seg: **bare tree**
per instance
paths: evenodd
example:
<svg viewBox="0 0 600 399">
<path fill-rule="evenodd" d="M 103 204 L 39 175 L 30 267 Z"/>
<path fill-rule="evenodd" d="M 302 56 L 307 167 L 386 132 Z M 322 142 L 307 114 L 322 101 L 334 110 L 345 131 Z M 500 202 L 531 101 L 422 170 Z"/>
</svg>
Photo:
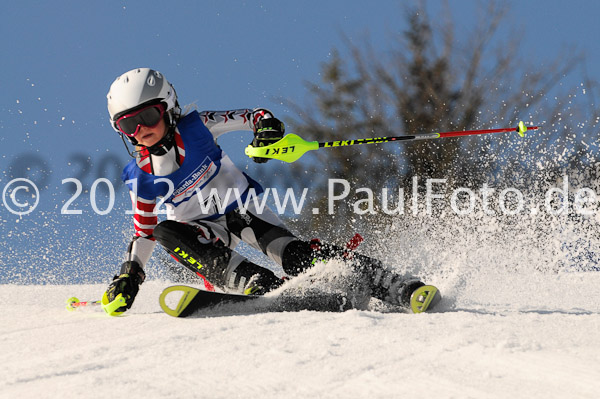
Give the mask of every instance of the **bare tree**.
<svg viewBox="0 0 600 399">
<path fill-rule="evenodd" d="M 521 120 L 552 126 L 567 116 L 571 93 L 559 93 L 558 85 L 583 62 L 580 56 L 558 57 L 548 65 L 541 66 L 519 56 L 520 31 L 505 39 L 498 39 L 499 28 L 506 19 L 507 11 L 499 2 L 489 2 L 465 43 L 455 39 L 456 24 L 448 17 L 437 27 L 422 6 L 406 11 L 408 29 L 387 55 L 379 54 L 367 44 L 361 47 L 348 42 L 349 57 L 344 58 L 334 49 L 330 60 L 323 64 L 322 82 L 308 85 L 311 106 L 292 105 L 298 113 L 288 124 L 292 130 L 306 138 L 319 141 L 368 137 L 394 136 L 414 133 L 514 126 Z M 525 162 L 544 156 L 568 145 L 565 141 L 574 127 L 571 123 L 563 129 L 549 129 L 528 139 L 526 150 L 516 136 L 463 138 L 353 147 L 318 151 L 292 165 L 292 172 L 299 187 L 312 187 L 311 205 L 325 212 L 327 197 L 327 180 L 331 178 L 346 179 L 353 187 L 388 188 L 397 193 L 399 187 L 409 188 L 411 177 L 444 177 L 456 183 L 482 181 L 497 174 L 499 169 L 520 171 Z M 354 203 L 365 195 L 353 191 L 346 205 L 339 205 L 334 215 L 310 216 L 311 228 L 350 235 L 353 220 L 357 220 Z M 549 103 L 547 95 L 556 92 L 557 100 Z M 378 219 L 382 217 L 381 212 L 375 212 Z M 574 151 L 581 156 L 581 148 Z"/>
</svg>

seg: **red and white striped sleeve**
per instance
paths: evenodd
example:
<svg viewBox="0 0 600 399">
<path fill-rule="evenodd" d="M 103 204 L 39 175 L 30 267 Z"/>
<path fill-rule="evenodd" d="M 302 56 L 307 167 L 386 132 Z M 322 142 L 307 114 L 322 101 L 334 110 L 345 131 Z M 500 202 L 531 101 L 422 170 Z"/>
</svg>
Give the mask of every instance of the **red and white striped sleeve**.
<svg viewBox="0 0 600 399">
<path fill-rule="evenodd" d="M 153 231 L 157 224 L 158 218 L 154 211 L 156 206 L 156 200 L 147 200 L 135 195 L 133 192 L 130 192 L 134 211 L 134 227 L 136 236 L 154 240 Z"/>
<path fill-rule="evenodd" d="M 152 235 L 157 223 L 157 216 L 154 212 L 156 204 L 156 199 L 149 200 L 136 196 L 134 192 L 130 191 L 130 195 L 134 211 L 134 220 L 135 236 L 154 240 Z M 137 164 L 140 169 L 147 173 L 153 174 L 151 158 L 150 154 L 146 147 L 139 152 L 139 157 L 137 160 Z"/>
<path fill-rule="evenodd" d="M 155 200 L 147 200 L 135 196 L 133 192 L 129 192 L 131 197 L 134 209 L 134 223 L 135 235 L 130 245 L 126 256 L 126 260 L 134 260 L 138 262 L 143 269 L 150 258 L 157 241 L 153 236 L 153 231 L 157 224 L 157 217 L 154 211 L 156 205 Z"/>
</svg>

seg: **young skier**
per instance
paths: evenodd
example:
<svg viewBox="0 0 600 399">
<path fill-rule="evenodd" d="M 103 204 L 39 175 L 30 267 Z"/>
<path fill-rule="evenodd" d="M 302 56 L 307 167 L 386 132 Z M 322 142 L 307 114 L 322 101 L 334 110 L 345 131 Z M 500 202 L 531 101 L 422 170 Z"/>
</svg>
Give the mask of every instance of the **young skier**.
<svg viewBox="0 0 600 399">
<path fill-rule="evenodd" d="M 261 251 L 280 265 L 288 276 L 295 276 L 312 266 L 314 262 L 348 255 L 344 249 L 314 240 L 309 242 L 301 240 L 288 230 L 275 213 L 268 209 L 258 212 L 251 200 L 246 213 L 241 212 L 232 190 L 239 192 L 243 203 L 251 188 L 260 193 L 263 187 L 236 167 L 215 141 L 223 133 L 240 130 L 253 131 L 252 146 L 270 145 L 283 137 L 285 125 L 269 111 L 261 108 L 182 113 L 174 88 L 160 72 L 147 68 L 137 68 L 123 74 L 113 82 L 107 95 L 111 124 L 125 142 L 125 137 L 136 147 L 135 156 L 124 168 L 122 178 L 129 188 L 134 208 L 134 236 L 127 250 L 126 259 L 101 299 L 103 306 L 110 315 L 121 314 L 131 307 L 145 276 L 144 269 L 157 241 L 184 266 L 208 280 L 207 285 L 213 284 L 229 292 L 261 295 L 280 286 L 285 281 L 268 269 L 252 263 L 233 250 L 242 241 Z M 352 264 L 363 274 L 372 296 L 397 304 L 408 306 L 412 292 L 424 284 L 418 280 L 398 275 L 385 268 L 380 261 L 353 253 Z M 167 220 L 158 223 L 157 214 L 161 202 L 167 208 Z M 109 310 L 120 295 L 126 300 L 126 304 L 114 310 Z M 252 158 L 257 163 L 267 162 L 266 158 Z M 215 203 L 229 199 L 227 203 Z"/>
</svg>

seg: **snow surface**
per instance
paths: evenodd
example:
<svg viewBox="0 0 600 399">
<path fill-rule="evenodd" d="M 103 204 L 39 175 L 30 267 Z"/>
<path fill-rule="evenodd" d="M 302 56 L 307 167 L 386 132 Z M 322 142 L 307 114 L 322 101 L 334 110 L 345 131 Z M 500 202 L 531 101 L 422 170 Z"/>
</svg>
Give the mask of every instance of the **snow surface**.
<svg viewBox="0 0 600 399">
<path fill-rule="evenodd" d="M 394 398 L 417 397 L 450 398 L 598 398 L 600 391 L 600 272 L 529 273 L 525 276 L 516 274 L 487 273 L 485 278 L 472 278 L 462 284 L 449 277 L 433 279 L 445 295 L 440 312 L 425 314 L 389 313 L 353 310 L 343 313 L 310 312 L 249 314 L 178 319 L 163 314 L 158 304 L 159 293 L 171 283 L 157 280 L 145 282 L 132 309 L 122 317 L 108 317 L 97 307 L 68 312 L 64 307 L 66 298 L 76 296 L 81 300 L 98 298 L 106 287 L 102 285 L 0 285 L 0 397 L 5 398 L 303 398 Z"/>
</svg>

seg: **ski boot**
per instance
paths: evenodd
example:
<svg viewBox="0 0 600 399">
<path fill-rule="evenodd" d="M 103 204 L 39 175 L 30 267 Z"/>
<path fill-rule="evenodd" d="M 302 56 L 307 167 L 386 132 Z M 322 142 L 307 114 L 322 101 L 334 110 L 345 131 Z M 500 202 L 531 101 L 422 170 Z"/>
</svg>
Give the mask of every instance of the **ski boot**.
<svg viewBox="0 0 600 399">
<path fill-rule="evenodd" d="M 387 269 L 378 261 L 374 259 L 375 263 L 370 266 L 363 266 L 367 279 L 369 285 L 372 291 L 372 296 L 385 302 L 409 309 L 414 313 L 420 313 L 431 310 L 437 305 L 441 299 L 441 295 L 436 287 L 430 285 L 426 285 L 416 277 L 399 275 L 394 272 Z M 363 257 L 362 262 L 369 258 Z"/>
<path fill-rule="evenodd" d="M 280 287 L 285 281 L 285 279 L 279 278 L 272 273 L 265 273 L 263 272 L 252 275 L 245 285 L 243 292 L 244 295 L 263 295 Z"/>
</svg>

